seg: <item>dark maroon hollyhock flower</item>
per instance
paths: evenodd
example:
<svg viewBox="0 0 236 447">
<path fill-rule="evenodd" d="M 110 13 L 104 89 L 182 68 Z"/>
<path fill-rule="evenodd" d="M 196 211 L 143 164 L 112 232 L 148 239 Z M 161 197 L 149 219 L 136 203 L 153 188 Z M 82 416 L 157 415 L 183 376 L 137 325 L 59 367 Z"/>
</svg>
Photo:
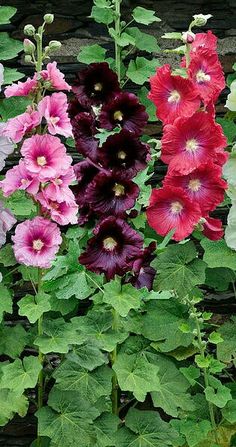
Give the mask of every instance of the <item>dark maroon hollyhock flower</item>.
<svg viewBox="0 0 236 447">
<path fill-rule="evenodd" d="M 114 97 L 111 101 L 103 106 L 99 117 L 100 127 L 105 129 L 110 130 L 119 125 L 123 128 L 131 132 L 136 135 L 141 135 L 143 128 L 147 124 L 148 116 L 143 105 L 139 102 L 138 98 L 134 94 L 126 92 L 121 92 Z"/>
<path fill-rule="evenodd" d="M 71 100 L 68 105 L 68 113 L 71 120 L 77 115 L 82 112 L 90 111 L 90 108 L 86 107 L 83 107 L 76 98 L 75 98 Z"/>
<path fill-rule="evenodd" d="M 72 127 L 75 140 L 75 145 L 78 152 L 96 162 L 97 158 L 98 140 L 94 136 L 97 132 L 95 124 L 95 120 L 91 113 L 86 112 L 82 112 L 75 116 L 72 120 Z"/>
<path fill-rule="evenodd" d="M 79 257 L 79 262 L 84 265 L 90 270 L 98 274 L 101 273 L 105 273 L 107 279 L 109 280 L 113 278 L 116 274 L 121 276 L 132 269 L 134 261 L 141 255 L 142 250 L 143 240 L 141 236 L 127 224 L 127 222 L 119 218 L 112 216 L 104 219 L 98 223 L 93 232 L 94 236 L 88 241 L 88 245 L 86 251 Z"/>
<path fill-rule="evenodd" d="M 100 63 L 93 63 L 91 64 L 77 75 L 77 79 L 72 89 L 81 105 L 87 107 L 93 105 L 99 105 L 108 101 L 109 101 L 114 94 L 120 91 L 120 87 L 116 73 L 111 70 L 106 62 Z"/>
<path fill-rule="evenodd" d="M 74 186 L 71 187 L 72 190 L 75 196 L 76 202 L 79 206 L 83 206 L 88 204 L 87 203 L 85 196 L 86 190 L 89 184 L 93 179 L 94 177 L 99 171 L 94 165 L 87 160 L 84 160 L 74 165 L 73 167 L 78 184 Z"/>
<path fill-rule="evenodd" d="M 96 175 L 93 180 L 88 186 L 86 193 L 86 200 L 90 205 L 94 212 L 103 215 L 115 215 L 121 217 L 125 217 L 125 211 L 131 209 L 134 205 L 139 193 L 139 187 L 133 181 L 122 178 L 119 174 L 107 173 L 101 172 Z"/>
<path fill-rule="evenodd" d="M 150 291 L 152 288 L 154 279 L 156 272 L 154 268 L 150 266 L 151 261 L 155 258 L 154 252 L 156 248 L 156 243 L 152 242 L 149 246 L 144 249 L 140 257 L 134 262 L 133 267 L 134 276 L 132 277 L 130 281 L 132 285 L 139 289 L 139 288 L 146 287 Z"/>
<path fill-rule="evenodd" d="M 126 178 L 131 178 L 135 176 L 139 171 L 145 169 L 148 160 L 149 154 L 149 147 L 147 144 L 143 143 L 129 132 L 123 129 L 119 134 L 115 134 L 110 136 L 99 150 L 99 160 L 104 167 L 115 170 L 113 172 L 118 172 Z"/>
</svg>

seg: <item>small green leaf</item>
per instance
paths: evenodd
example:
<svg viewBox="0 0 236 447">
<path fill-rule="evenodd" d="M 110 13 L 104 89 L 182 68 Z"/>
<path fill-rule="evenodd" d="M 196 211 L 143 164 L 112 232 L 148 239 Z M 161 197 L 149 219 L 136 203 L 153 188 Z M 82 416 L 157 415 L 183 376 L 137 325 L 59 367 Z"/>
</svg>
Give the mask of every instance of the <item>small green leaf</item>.
<svg viewBox="0 0 236 447">
<path fill-rule="evenodd" d="M 159 52 L 161 48 L 157 45 L 157 41 L 156 39 L 153 35 L 142 32 L 136 27 L 130 27 L 126 29 L 126 33 L 133 38 L 134 41 L 133 46 L 135 43 L 135 45 L 139 50 L 148 52 L 150 53 L 155 52 Z"/>
<path fill-rule="evenodd" d="M 21 417 L 22 417 L 26 416 L 28 408 L 28 402 L 27 398 L 23 395 L 19 396 L 14 390 L 4 389 L 0 389 L 0 426 L 2 426 L 6 425 L 9 420 L 12 419 L 16 412 Z"/>
<path fill-rule="evenodd" d="M 143 57 L 137 57 L 135 61 L 133 60 L 130 61 L 127 72 L 127 77 L 129 78 L 135 83 L 139 85 L 143 85 L 150 77 L 152 75 L 155 73 L 157 67 L 160 65 L 158 60 L 156 59 L 149 60 Z"/>
<path fill-rule="evenodd" d="M 210 359 L 201 355 L 196 355 L 195 357 L 195 361 L 198 367 L 200 368 L 204 368 L 204 369 L 209 367 L 210 363 Z"/>
<path fill-rule="evenodd" d="M 121 286 L 120 281 L 117 277 L 115 280 L 111 281 L 104 286 L 104 290 L 103 301 L 106 303 L 111 305 L 117 312 L 121 317 L 126 317 L 131 309 L 137 309 L 140 307 L 143 295 L 141 291 L 137 289 L 130 284 L 128 284 Z"/>
<path fill-rule="evenodd" d="M 83 63 L 88 64 L 95 62 L 103 62 L 105 58 L 106 52 L 104 48 L 97 44 L 93 44 L 95 45 L 84 46 L 82 47 L 78 56 L 78 61 Z"/>
<path fill-rule="evenodd" d="M 52 320 L 45 320 L 43 326 L 43 335 L 36 337 L 34 344 L 39 347 L 42 353 L 45 354 L 52 352 L 63 353 L 67 353 L 69 350 L 69 345 L 77 344 L 77 339 L 76 332 L 73 326 L 70 322 L 66 323 L 63 318 Z"/>
<path fill-rule="evenodd" d="M 70 351 L 70 352 L 67 356 L 68 359 L 74 363 L 78 364 L 80 367 L 88 369 L 90 371 L 102 365 L 108 361 L 107 356 L 96 346 L 95 346 L 90 342 L 85 342 L 84 344 L 79 346 L 79 348 L 77 348 L 73 347 L 73 351 Z"/>
<path fill-rule="evenodd" d="M 3 374 L 0 381 L 0 389 L 6 388 L 14 391 L 16 394 L 21 395 L 25 389 L 34 388 L 37 382 L 39 373 L 41 371 L 42 367 L 37 357 L 31 356 L 23 358 L 23 360 L 17 359 L 12 363 L 2 366 L 2 372 Z"/>
<path fill-rule="evenodd" d="M 228 321 L 221 326 L 218 331 L 221 336 L 222 336 L 223 340 L 223 342 L 217 345 L 217 359 L 225 363 L 230 363 L 232 360 L 236 365 L 236 317 L 232 316 L 230 321 Z"/>
<path fill-rule="evenodd" d="M 0 264 L 1 262 L 4 266 L 5 267 L 13 266 L 17 264 L 17 262 L 14 255 L 13 249 L 11 244 L 6 244 L 5 246 L 0 249 Z"/>
<path fill-rule="evenodd" d="M 216 120 L 218 124 L 219 124 L 222 126 L 224 134 L 226 137 L 228 141 L 228 144 L 232 144 L 235 139 L 236 135 L 236 125 L 233 120 L 229 120 L 222 118 L 218 117 Z"/>
<path fill-rule="evenodd" d="M 220 334 L 216 332 L 212 332 L 209 336 L 209 342 L 210 342 L 214 344 L 218 344 L 223 342 L 224 341 Z"/>
<path fill-rule="evenodd" d="M 220 380 L 219 380 L 212 376 L 211 376 L 209 380 L 210 386 L 205 387 L 205 394 L 207 401 L 212 403 L 218 407 L 221 408 L 225 407 L 228 401 L 232 399 L 231 393 L 229 388 L 221 384 Z"/>
<path fill-rule="evenodd" d="M 13 118 L 25 112 L 27 108 L 33 102 L 27 97 L 22 97 L 18 96 L 16 97 L 12 97 L 3 99 L 0 103 L 0 114 L 3 120 L 3 121 L 7 121 L 8 119 Z"/>
<path fill-rule="evenodd" d="M 200 375 L 200 370 L 197 368 L 191 365 L 188 367 L 184 367 L 180 368 L 181 373 L 183 374 L 185 378 L 189 381 L 189 382 L 193 387 L 196 383 L 196 379 L 199 379 Z"/>
<path fill-rule="evenodd" d="M 22 352 L 27 344 L 28 340 L 28 334 L 25 330 L 24 327 L 19 324 L 13 327 L 9 326 L 5 326 L 0 329 L 0 353 L 8 356 L 14 358 L 18 357 Z"/>
<path fill-rule="evenodd" d="M 25 76 L 25 74 L 20 72 L 17 70 L 12 68 L 4 67 L 4 85 L 8 85 L 21 79 Z"/>
<path fill-rule="evenodd" d="M 165 33 L 162 37 L 162 38 L 167 39 L 173 39 L 182 40 L 182 34 L 179 32 L 167 32 L 169 33 Z"/>
<path fill-rule="evenodd" d="M 7 32 L 1 32 L 0 35 L 0 60 L 7 60 L 15 58 L 18 54 L 20 52 L 24 49 L 23 48 L 22 42 L 10 38 Z"/>
<path fill-rule="evenodd" d="M 201 241 L 201 245 L 205 251 L 204 253 L 203 260 L 207 263 L 208 267 L 212 268 L 223 267 L 231 269 L 236 271 L 236 253 L 227 246 L 225 240 L 223 239 L 216 241 L 212 241 L 206 238 Z"/>
<path fill-rule="evenodd" d="M 51 310 L 50 299 L 50 295 L 49 295 L 45 293 L 41 292 L 34 296 L 30 295 L 29 294 L 25 296 L 18 302 L 19 310 L 19 315 L 24 316 L 26 316 L 30 322 L 30 323 L 34 324 L 43 314 Z"/>
<path fill-rule="evenodd" d="M 97 23 L 102 23 L 108 25 L 113 22 L 114 18 L 113 12 L 112 9 L 101 7 L 95 5 L 92 8 L 91 16 L 90 17 L 94 19 Z"/>
<path fill-rule="evenodd" d="M 3 317 L 3 316 L 5 312 L 10 313 L 12 312 L 12 297 L 10 292 L 4 285 L 0 283 L 0 322 L 2 321 Z"/>
<path fill-rule="evenodd" d="M 147 88 L 144 85 L 138 92 L 138 96 L 140 101 L 146 108 L 146 113 L 147 111 L 149 118 L 147 119 L 151 122 L 157 122 L 156 111 L 155 105 L 147 98 L 149 92 Z"/>
<path fill-rule="evenodd" d="M 16 217 L 26 217 L 28 218 L 35 215 L 37 210 L 36 205 L 30 197 L 26 195 L 25 191 L 24 191 L 19 190 L 15 192 L 5 201 L 6 205 L 13 213 Z"/>
<path fill-rule="evenodd" d="M 231 424 L 235 424 L 236 422 L 236 399 L 235 399 L 227 402 L 226 406 L 222 409 L 222 414 L 225 420 Z"/>
<path fill-rule="evenodd" d="M 15 7 L 7 6 L 0 6 L 0 25 L 10 24 L 10 19 L 16 14 L 17 10 Z"/>
<path fill-rule="evenodd" d="M 101 147 L 106 141 L 109 136 L 119 133 L 121 129 L 119 128 L 121 127 L 117 127 L 110 131 L 109 131 L 105 129 L 98 129 L 99 131 L 100 132 L 96 134 L 95 137 L 96 138 L 99 140 L 99 147 Z"/>
<path fill-rule="evenodd" d="M 102 415 L 97 418 L 94 422 L 94 427 L 96 434 L 97 440 L 96 447 L 103 447 L 114 446 L 115 439 L 115 435 L 117 431 L 118 426 L 120 422 L 119 418 L 116 415 L 108 413 L 103 413 Z"/>
<path fill-rule="evenodd" d="M 132 15 L 134 19 L 137 23 L 141 23 L 145 25 L 148 25 L 154 22 L 160 22 L 161 20 L 161 19 L 155 16 L 155 11 L 146 9 L 146 8 L 141 7 L 137 6 L 133 11 Z"/>
</svg>

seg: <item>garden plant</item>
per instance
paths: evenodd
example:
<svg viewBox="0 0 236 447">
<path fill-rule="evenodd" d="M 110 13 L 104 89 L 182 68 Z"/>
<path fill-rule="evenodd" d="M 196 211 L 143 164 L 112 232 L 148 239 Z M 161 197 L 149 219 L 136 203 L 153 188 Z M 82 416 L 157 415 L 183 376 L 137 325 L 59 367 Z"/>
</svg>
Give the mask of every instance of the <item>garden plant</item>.
<svg viewBox="0 0 236 447">
<path fill-rule="evenodd" d="M 24 29 L 25 38 L 23 44 L 2 33 L 4 49 L 0 46 L 2 97 L 0 104 L 0 168 L 4 170 L 0 182 L 0 270 L 1 274 L 0 293 L 0 423 L 3 427 L 19 416 L 23 425 L 29 412 L 35 416 L 36 436 L 30 447 L 236 447 L 236 393 L 235 376 L 236 354 L 235 315 L 216 309 L 220 292 L 227 292 L 235 301 L 236 253 L 236 146 L 236 72 L 226 80 L 217 53 L 217 38 L 208 28 L 212 15 L 195 14 L 187 31 L 163 34 L 162 38 L 177 42 L 175 47 L 164 52 L 178 54 L 178 65 L 161 64 L 155 55 L 161 52 L 161 42 L 148 32 L 148 26 L 162 20 L 152 11 L 139 6 L 130 11 L 130 21 L 122 19 L 122 0 L 95 0 L 90 17 L 105 26 L 113 44 L 113 50 L 109 51 L 98 44 L 81 47 L 77 60 L 84 65 L 71 86 L 67 83 L 53 56 L 62 44 L 53 40 L 44 46 L 44 30 L 54 22 L 54 14 L 45 14 L 38 29 L 29 23 Z M 8 60 L 23 50 L 26 63 L 32 67 L 32 76 L 22 80 L 24 75 L 7 66 Z M 225 88 L 228 94 L 224 116 L 216 117 L 216 106 L 221 93 Z M 3 5 L 0 9 L 0 24 L 7 24 L 17 10 Z M 148 121 L 163 127 L 161 140 L 149 136 Z M 227 209 L 228 221 L 222 222 L 217 209 Z M 15 159 L 15 165 L 9 169 L 5 164 L 8 156 Z M 75 162 L 70 154 L 77 151 L 80 162 Z"/>
</svg>

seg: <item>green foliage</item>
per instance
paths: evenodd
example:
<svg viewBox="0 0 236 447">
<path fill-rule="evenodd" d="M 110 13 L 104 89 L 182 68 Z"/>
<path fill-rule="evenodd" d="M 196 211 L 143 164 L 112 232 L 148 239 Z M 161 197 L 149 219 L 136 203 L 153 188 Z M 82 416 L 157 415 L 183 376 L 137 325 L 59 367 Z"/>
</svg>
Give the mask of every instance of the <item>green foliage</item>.
<svg viewBox="0 0 236 447">
<path fill-rule="evenodd" d="M 23 360 L 17 359 L 12 363 L 2 366 L 2 376 L 0 382 L 0 389 L 8 389 L 13 391 L 16 395 L 21 396 L 26 388 L 34 388 L 37 382 L 39 373 L 42 367 L 37 357 L 31 356 L 23 358 Z"/>
<path fill-rule="evenodd" d="M 145 296 L 146 293 L 138 290 L 130 284 L 128 284 L 121 286 L 119 278 L 109 282 L 109 283 L 105 284 L 104 289 L 103 301 L 106 303 L 111 305 L 117 312 L 121 317 L 126 317 L 131 309 L 137 309 L 140 307 L 143 294 Z"/>
<path fill-rule="evenodd" d="M 228 120 L 224 118 L 217 118 L 217 123 L 221 125 L 223 129 L 224 134 L 227 138 L 229 146 L 231 144 L 232 144 L 236 136 L 236 123 L 235 125 L 234 121 Z"/>
<path fill-rule="evenodd" d="M 91 45 L 82 47 L 78 56 L 78 61 L 83 63 L 88 64 L 96 62 L 103 62 L 105 58 L 106 52 L 106 50 L 99 45 L 97 44 L 93 44 L 95 45 Z"/>
<path fill-rule="evenodd" d="M 10 197 L 5 200 L 5 203 L 6 207 L 10 209 L 16 217 L 22 218 L 23 217 L 29 218 L 34 216 L 36 214 L 37 208 L 36 210 L 36 205 L 33 201 L 31 197 L 27 196 L 28 195 L 24 192 L 26 191 L 19 190 L 15 192 L 10 196 Z"/>
<path fill-rule="evenodd" d="M 148 93 L 148 89 L 144 86 L 139 90 L 138 95 L 139 99 L 141 102 L 146 108 L 146 112 L 147 112 L 149 117 L 148 120 L 152 122 L 154 122 L 157 120 L 155 108 L 154 104 L 150 101 L 149 101 L 147 97 Z"/>
<path fill-rule="evenodd" d="M 19 414 L 19 416 L 23 417 L 27 414 L 28 406 L 28 402 L 27 398 L 23 395 L 19 396 L 16 392 L 8 389 L 0 389 L 0 426 L 2 426 L 6 425 L 9 420 L 12 419 L 15 413 Z"/>
<path fill-rule="evenodd" d="M 134 43 L 137 48 L 142 51 L 145 51 L 149 53 L 155 52 L 159 52 L 160 48 L 157 44 L 156 38 L 153 36 L 149 34 L 140 31 L 139 28 L 135 27 L 131 27 L 127 28 L 126 33 L 134 39 Z"/>
<path fill-rule="evenodd" d="M 1 282 L 0 285 L 0 322 L 2 321 L 3 317 L 3 316 L 5 312 L 10 313 L 12 312 L 12 297 L 10 292 Z"/>
<path fill-rule="evenodd" d="M 69 349 L 69 345 L 73 344 L 77 344 L 76 332 L 72 324 L 65 322 L 63 318 L 60 318 L 52 320 L 44 320 L 43 327 L 43 334 L 36 337 L 34 344 L 39 347 L 41 352 L 45 354 L 52 352 L 63 353 L 67 353 Z"/>
<path fill-rule="evenodd" d="M 4 85 L 7 85 L 17 81 L 23 78 L 24 76 L 24 74 L 20 72 L 16 71 L 18 70 L 12 68 L 4 67 Z"/>
<path fill-rule="evenodd" d="M 94 19 L 97 23 L 102 23 L 108 25 L 113 22 L 113 12 L 112 10 L 107 8 L 101 7 L 95 5 L 92 8 L 91 16 L 90 17 Z"/>
<path fill-rule="evenodd" d="M 24 316 L 26 316 L 30 322 L 30 323 L 34 323 L 45 313 L 51 310 L 50 300 L 50 296 L 42 292 L 35 295 L 36 296 L 28 295 L 27 295 L 21 299 L 18 303 L 19 309 L 19 315 Z"/>
<path fill-rule="evenodd" d="M 236 270 L 236 253 L 229 248 L 226 243 L 223 239 L 216 241 L 211 241 L 207 239 L 203 239 L 201 242 L 204 252 L 203 260 L 207 263 L 208 267 L 213 268 L 223 267 L 229 269 Z"/>
<path fill-rule="evenodd" d="M 7 244 L 1 248 L 0 251 L 0 263 L 4 265 L 4 267 L 14 266 L 17 262 L 14 255 L 12 246 L 9 244 Z"/>
<path fill-rule="evenodd" d="M 219 360 L 226 363 L 230 363 L 233 360 L 236 365 L 236 333 L 235 329 L 236 325 L 236 317 L 232 316 L 231 320 L 223 324 L 218 330 L 219 333 L 223 339 L 223 342 L 217 345 L 217 356 Z"/>
<path fill-rule="evenodd" d="M 7 121 L 8 119 L 13 118 L 25 112 L 27 107 L 33 102 L 27 97 L 13 96 L 14 97 L 6 98 L 0 102 L 0 114 L 2 118 L 3 121 Z"/>
<path fill-rule="evenodd" d="M 17 358 L 22 352 L 25 347 L 28 343 L 29 339 L 28 334 L 22 325 L 18 324 L 12 327 L 4 325 L 0 326 L 0 355 L 6 355 L 12 358 Z"/>
<path fill-rule="evenodd" d="M 130 61 L 126 75 L 130 79 L 135 83 L 139 85 L 143 85 L 149 78 L 151 75 L 155 73 L 156 69 L 159 65 L 159 61 L 155 59 L 149 60 L 143 57 L 138 57 L 134 60 Z"/>
<path fill-rule="evenodd" d="M 4 32 L 0 32 L 0 60 L 4 60 L 3 61 L 15 58 L 23 49 L 23 47 L 22 43 L 9 37 L 8 33 Z"/>
<path fill-rule="evenodd" d="M 147 8 L 140 7 L 136 7 L 133 11 L 132 15 L 134 19 L 137 23 L 142 23 L 140 24 L 148 25 L 154 22 L 160 22 L 161 20 L 161 19 L 155 16 L 155 11 L 146 9 Z"/>
</svg>

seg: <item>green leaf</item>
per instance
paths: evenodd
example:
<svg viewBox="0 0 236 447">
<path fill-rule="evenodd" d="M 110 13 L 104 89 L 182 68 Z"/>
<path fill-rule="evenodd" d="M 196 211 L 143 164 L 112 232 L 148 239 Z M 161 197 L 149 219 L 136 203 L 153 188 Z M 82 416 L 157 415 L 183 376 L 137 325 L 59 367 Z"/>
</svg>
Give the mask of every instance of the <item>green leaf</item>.
<svg viewBox="0 0 236 447">
<path fill-rule="evenodd" d="M 54 320 L 44 320 L 43 327 L 43 335 L 36 337 L 34 344 L 39 347 L 42 353 L 45 354 L 52 352 L 63 353 L 67 353 L 69 349 L 69 345 L 73 344 L 77 344 L 77 340 L 76 331 L 71 323 L 66 323 L 63 318 L 59 318 Z"/>
<path fill-rule="evenodd" d="M 197 368 L 191 365 L 189 367 L 185 367 L 181 368 L 180 369 L 181 372 L 191 385 L 194 386 L 196 383 L 196 379 L 199 379 L 200 375 L 200 370 Z"/>
<path fill-rule="evenodd" d="M 16 412 L 19 416 L 23 417 L 26 416 L 28 408 L 28 401 L 26 397 L 24 395 L 20 396 L 12 390 L 6 389 L 0 389 L 0 426 L 2 426 L 6 425 L 9 420 L 12 419 Z"/>
<path fill-rule="evenodd" d="M 76 391 L 80 392 L 83 397 L 91 402 L 95 402 L 102 396 L 107 396 L 111 393 L 112 385 L 112 372 L 110 368 L 106 366 L 99 367 L 92 371 L 82 368 L 76 363 L 69 360 L 65 360 L 55 372 L 53 376 L 56 380 L 59 389 L 67 391 Z"/>
<path fill-rule="evenodd" d="M 83 270 L 74 272 L 65 275 L 53 281 L 48 282 L 44 284 L 44 290 L 47 292 L 54 291 L 58 299 L 66 300 L 72 297 L 75 297 L 82 300 L 87 298 L 92 292 L 90 285 L 88 284 L 86 272 Z"/>
<path fill-rule="evenodd" d="M 140 356 L 134 355 L 119 354 L 113 366 L 114 371 L 115 371 L 120 388 L 124 391 L 132 391 L 136 399 L 142 402 L 145 400 L 146 395 L 148 392 L 157 390 L 159 387 L 158 370 L 159 368 L 157 366 L 150 363 L 146 360 Z"/>
<path fill-rule="evenodd" d="M 182 40 L 182 34 L 179 32 L 167 32 L 169 33 L 165 33 L 162 37 L 162 38 L 167 39 L 173 39 Z"/>
<path fill-rule="evenodd" d="M 128 78 L 129 78 L 135 83 L 139 85 L 143 85 L 150 77 L 150 76 L 154 74 L 157 67 L 160 65 L 158 60 L 156 59 L 149 60 L 143 57 L 137 57 L 135 60 L 131 60 L 129 64 L 128 69 L 126 74 Z"/>
<path fill-rule="evenodd" d="M 16 217 L 25 217 L 29 218 L 35 214 L 37 210 L 36 205 L 33 201 L 32 198 L 26 195 L 25 191 L 17 190 L 19 191 L 14 192 L 6 201 L 5 203 L 7 207 L 11 210 Z"/>
<path fill-rule="evenodd" d="M 67 356 L 68 359 L 73 362 L 79 365 L 80 367 L 85 368 L 91 371 L 97 367 L 102 365 L 108 361 L 107 356 L 96 346 L 95 346 L 90 342 L 85 342 L 84 344 L 79 346 L 79 348 L 77 348 L 73 347 L 73 351 L 70 352 Z"/>
<path fill-rule="evenodd" d="M 114 15 L 112 9 L 101 7 L 95 5 L 92 8 L 91 16 L 90 17 L 94 19 L 97 23 L 102 23 L 108 25 L 113 22 L 114 18 Z"/>
<path fill-rule="evenodd" d="M 208 267 L 212 268 L 223 267 L 231 269 L 235 271 L 236 269 L 236 253 L 229 248 L 226 244 L 225 240 L 223 239 L 216 241 L 212 241 L 208 239 L 204 239 L 200 242 L 204 250 L 204 255 L 203 260 L 207 263 Z"/>
<path fill-rule="evenodd" d="M 161 20 L 161 19 L 155 16 L 155 11 L 146 9 L 147 8 L 140 7 L 136 7 L 133 11 L 132 15 L 134 19 L 137 23 L 141 23 L 145 25 L 148 25 L 154 22 L 160 22 Z"/>
<path fill-rule="evenodd" d="M 106 52 L 104 48 L 97 44 L 86 46 L 81 47 L 80 52 L 78 56 L 78 61 L 83 63 L 88 64 L 95 62 L 103 62 L 105 58 Z"/>
<path fill-rule="evenodd" d="M 50 298 L 50 301 L 51 311 L 61 313 L 62 316 L 67 315 L 75 310 L 78 306 L 78 301 L 76 298 L 72 298 L 65 300 L 59 299 L 54 295 L 53 294 Z"/>
<path fill-rule="evenodd" d="M 149 34 L 142 32 L 136 27 L 130 27 L 126 29 L 126 33 L 134 39 L 134 43 L 137 48 L 142 51 L 145 51 L 150 53 L 155 52 L 159 52 L 161 48 L 157 45 L 157 41 L 155 37 Z"/>
<path fill-rule="evenodd" d="M 236 317 L 232 316 L 230 321 L 229 321 L 225 323 L 220 327 L 218 331 L 221 336 L 222 336 L 223 340 L 223 342 L 217 345 L 217 358 L 221 361 L 225 363 L 229 363 L 233 360 L 236 365 L 236 329 L 235 331 L 236 325 Z"/>
<path fill-rule="evenodd" d="M 223 174 L 226 179 L 230 184 L 230 185 L 235 187 L 236 185 L 235 173 L 236 167 L 236 151 L 232 150 L 232 151 L 228 160 L 224 166 L 223 169 Z"/>
<path fill-rule="evenodd" d="M 157 121 L 155 105 L 149 100 L 147 96 L 149 92 L 147 88 L 144 85 L 138 92 L 138 96 L 140 101 L 146 108 L 146 113 L 147 111 L 149 118 L 147 119 L 151 122 L 155 122 Z"/>
<path fill-rule="evenodd" d="M 9 6 L 0 6 L 0 25 L 10 24 L 10 19 L 16 14 L 17 10 L 16 8 Z"/>
<path fill-rule="evenodd" d="M 0 355 L 4 354 L 10 356 L 8 357 L 14 358 L 18 357 L 22 352 L 28 341 L 28 335 L 23 326 L 19 324 L 12 327 L 5 326 L 0 328 Z"/>
<path fill-rule="evenodd" d="M 25 76 L 25 74 L 20 72 L 17 70 L 12 68 L 4 67 L 4 85 L 8 85 L 21 79 Z"/>
<path fill-rule="evenodd" d="M 222 409 L 222 414 L 225 420 L 231 424 L 232 424 L 236 423 L 236 399 L 235 399 L 227 402 L 226 406 Z"/>
<path fill-rule="evenodd" d="M 106 303 L 111 305 L 117 312 L 121 317 L 126 317 L 131 309 L 137 309 L 140 307 L 142 299 L 144 293 L 134 287 L 130 284 L 128 284 L 121 286 L 120 280 L 117 278 L 105 284 L 104 289 L 103 301 Z"/>
<path fill-rule="evenodd" d="M 17 264 L 17 262 L 14 255 L 13 249 L 11 244 L 6 244 L 5 246 L 0 249 L 0 264 L 1 262 L 4 266 L 5 267 L 13 266 Z"/>
<path fill-rule="evenodd" d="M 228 142 L 228 144 L 232 144 L 236 136 L 236 125 L 233 121 L 222 118 L 220 118 L 220 117 L 216 119 L 217 123 L 221 125 L 223 129 L 224 134 L 227 138 Z"/>
<path fill-rule="evenodd" d="M 97 438 L 96 447 L 103 447 L 114 446 L 115 439 L 115 435 L 117 431 L 118 425 L 120 421 L 118 417 L 116 415 L 108 413 L 103 413 L 102 415 L 97 418 L 94 422 L 94 427 Z"/>
<path fill-rule="evenodd" d="M 235 272 L 232 270 L 227 268 L 223 268 L 217 267 L 219 268 L 212 268 L 214 269 L 208 268 L 206 270 L 206 277 L 205 284 L 217 291 L 224 291 L 228 290 L 230 283 L 235 281 L 236 277 Z"/>
<path fill-rule="evenodd" d="M 10 313 L 12 312 L 12 299 L 10 291 L 2 284 L 0 282 L 0 322 L 2 321 L 3 317 L 3 316 L 5 312 Z"/>
<path fill-rule="evenodd" d="M 27 97 L 22 97 L 18 96 L 16 97 L 12 97 L 3 99 L 0 103 L 0 114 L 3 120 L 3 121 L 7 121 L 8 119 L 13 118 L 25 112 L 27 108 L 33 102 Z"/>
<path fill-rule="evenodd" d="M 111 5 L 111 4 L 110 0 L 94 0 L 94 4 L 99 7 L 102 8 L 107 8 L 108 6 L 108 9 Z"/>
<path fill-rule="evenodd" d="M 216 332 L 212 332 L 212 334 L 211 332 L 208 339 L 210 343 L 217 344 L 222 343 L 224 341 L 220 334 Z"/>
<path fill-rule="evenodd" d="M 163 421 L 158 413 L 154 411 L 141 411 L 134 408 L 131 408 L 125 418 L 126 427 L 121 428 L 118 432 L 116 438 L 116 447 L 165 447 L 174 445 L 177 440 L 178 436 L 176 431 L 170 427 L 168 423 Z"/>
<path fill-rule="evenodd" d="M 14 391 L 16 394 L 21 395 L 25 389 L 34 388 L 37 382 L 39 373 L 41 371 L 42 367 L 37 357 L 31 356 L 23 358 L 23 360 L 17 359 L 12 363 L 2 366 L 2 372 L 3 374 L 0 381 L 0 389 L 6 388 Z"/>
<path fill-rule="evenodd" d="M 28 294 L 21 299 L 18 303 L 19 309 L 19 315 L 24 316 L 26 316 L 30 322 L 34 324 L 43 314 L 51 310 L 50 299 L 50 295 L 42 292 L 34 296 Z"/>
<path fill-rule="evenodd" d="M 21 274 L 24 281 L 30 281 L 34 283 L 37 283 L 38 281 L 38 268 L 36 267 L 32 267 L 21 265 L 20 265 L 18 269 L 18 270 Z"/>
<path fill-rule="evenodd" d="M 0 60 L 7 60 L 15 58 L 18 54 L 20 52 L 24 49 L 23 48 L 22 42 L 10 38 L 7 32 L 1 32 L 0 35 Z"/>
<path fill-rule="evenodd" d="M 197 285 L 203 284 L 205 280 L 205 271 L 206 265 L 202 260 L 196 259 L 197 255 L 196 249 L 193 242 L 188 242 L 184 244 L 169 245 L 164 252 L 157 256 L 152 265 L 157 268 L 158 273 L 154 285 L 154 290 L 169 290 L 174 289 L 179 296 L 187 295 Z"/>
<path fill-rule="evenodd" d="M 120 132 L 120 127 L 117 127 L 110 131 L 109 131 L 105 129 L 98 129 L 99 131 L 95 136 L 99 141 L 99 147 L 101 147 L 106 141 L 109 136 L 116 134 Z"/>
<path fill-rule="evenodd" d="M 229 388 L 221 384 L 220 380 L 219 380 L 212 376 L 209 379 L 210 386 L 205 387 L 205 394 L 207 401 L 212 403 L 216 406 L 220 408 L 224 408 L 228 401 L 232 399 L 231 393 Z"/>
<path fill-rule="evenodd" d="M 198 367 L 202 369 L 202 368 L 205 369 L 203 368 L 208 368 L 210 364 L 210 359 L 202 355 L 196 355 L 195 357 L 195 361 Z"/>
<path fill-rule="evenodd" d="M 212 429 L 210 421 L 206 420 L 202 420 L 198 422 L 195 420 L 176 420 L 172 422 L 172 425 L 177 428 L 177 425 L 180 431 L 180 433 L 184 435 L 186 439 L 188 447 L 198 447 L 200 442 L 206 440 L 204 439 L 208 439 L 209 433 Z"/>
<path fill-rule="evenodd" d="M 74 446 L 87 447 L 91 445 L 92 437 L 94 433 L 92 422 L 98 415 L 98 411 L 93 407 L 92 409 L 90 402 L 81 397 L 80 393 L 72 392 L 63 392 L 60 390 L 55 389 L 50 392 L 48 403 L 49 406 L 41 409 L 36 413 L 38 420 L 39 434 L 42 436 L 49 437 L 51 440 L 50 447 L 70 447 Z"/>
<path fill-rule="evenodd" d="M 153 300 L 147 303 L 145 307 L 145 313 L 142 317 L 141 326 L 142 335 L 150 340 L 159 342 L 157 344 L 159 350 L 163 352 L 168 352 L 173 350 L 180 346 L 189 346 L 193 339 L 192 333 L 183 333 L 180 328 L 182 323 L 191 323 L 188 319 L 188 308 L 178 302 L 175 298 L 164 300 Z"/>
<path fill-rule="evenodd" d="M 135 39 L 130 35 L 126 32 L 123 32 L 120 36 L 118 35 L 117 34 L 114 28 L 109 28 L 109 33 L 111 36 L 117 43 L 120 47 L 125 47 L 129 45 L 135 45 Z"/>
</svg>

